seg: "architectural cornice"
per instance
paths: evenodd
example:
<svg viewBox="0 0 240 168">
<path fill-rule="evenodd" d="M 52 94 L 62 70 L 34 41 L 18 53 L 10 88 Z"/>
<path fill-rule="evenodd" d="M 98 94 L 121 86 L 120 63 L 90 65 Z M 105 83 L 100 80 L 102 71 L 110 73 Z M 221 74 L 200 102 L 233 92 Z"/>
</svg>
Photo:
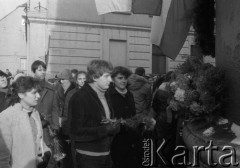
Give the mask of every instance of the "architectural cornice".
<svg viewBox="0 0 240 168">
<path fill-rule="evenodd" d="M 55 25 L 53 24 L 69 25 L 73 25 L 90 26 L 94 27 L 111 28 L 116 28 L 132 30 L 136 30 L 149 32 L 151 31 L 151 28 L 145 27 L 140 27 L 124 25 L 108 24 L 97 23 L 85 22 L 70 21 L 58 20 L 42 18 L 38 18 L 28 17 L 29 22 L 31 23 L 35 23 L 50 24 Z"/>
</svg>

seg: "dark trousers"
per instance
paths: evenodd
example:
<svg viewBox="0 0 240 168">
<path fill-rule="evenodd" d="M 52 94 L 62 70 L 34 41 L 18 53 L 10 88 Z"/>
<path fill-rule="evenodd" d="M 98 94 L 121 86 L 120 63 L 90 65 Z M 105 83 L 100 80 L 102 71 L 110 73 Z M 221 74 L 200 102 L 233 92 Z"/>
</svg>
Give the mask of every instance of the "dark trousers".
<svg viewBox="0 0 240 168">
<path fill-rule="evenodd" d="M 110 155 L 104 156 L 90 156 L 77 153 L 76 154 L 76 160 L 78 168 L 111 168 L 112 166 Z"/>
<path fill-rule="evenodd" d="M 67 140 L 63 140 L 62 143 L 63 150 L 66 155 L 66 157 L 60 161 L 60 168 L 74 168 L 72 155 L 71 144 L 70 140 L 66 141 Z"/>
</svg>

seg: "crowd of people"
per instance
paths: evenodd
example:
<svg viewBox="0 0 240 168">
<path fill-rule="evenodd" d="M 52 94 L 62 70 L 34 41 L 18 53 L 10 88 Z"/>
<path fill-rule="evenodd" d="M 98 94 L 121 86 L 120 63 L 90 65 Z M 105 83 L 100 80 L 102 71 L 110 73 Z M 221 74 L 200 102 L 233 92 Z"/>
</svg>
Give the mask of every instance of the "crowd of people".
<svg viewBox="0 0 240 168">
<path fill-rule="evenodd" d="M 142 140 L 144 136 L 142 129 L 134 129 L 126 125 L 121 121 L 143 114 L 153 117 L 152 121 L 155 126 L 154 130 L 151 130 L 153 139 L 160 139 L 165 138 L 170 139 L 170 144 L 167 153 L 172 153 L 176 139 L 176 128 L 177 118 L 175 114 L 168 106 L 169 94 L 167 87 L 173 76 L 171 72 L 165 75 L 161 75 L 154 78 L 147 79 L 144 68 L 138 67 L 133 74 L 128 68 L 121 66 L 113 67 L 110 62 L 102 60 L 92 60 L 87 66 L 86 71 L 82 71 L 65 69 L 57 74 L 53 79 L 46 81 L 46 73 L 47 67 L 45 63 L 39 60 L 32 62 L 31 69 L 33 73 L 33 77 L 27 76 L 23 74 L 16 76 L 11 82 L 7 79 L 13 75 L 9 73 L 9 69 L 7 73 L 0 71 L 0 168 L 111 168 L 120 168 L 124 167 L 128 168 L 139 168 L 142 164 Z M 60 158 L 55 154 L 62 154 Z"/>
</svg>

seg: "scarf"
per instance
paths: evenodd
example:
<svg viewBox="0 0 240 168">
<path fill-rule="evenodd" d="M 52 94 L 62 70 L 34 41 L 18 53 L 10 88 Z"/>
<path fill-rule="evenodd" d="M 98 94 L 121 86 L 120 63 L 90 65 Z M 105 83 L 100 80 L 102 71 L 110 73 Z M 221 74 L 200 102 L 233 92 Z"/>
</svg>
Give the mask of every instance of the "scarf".
<svg viewBox="0 0 240 168">
<path fill-rule="evenodd" d="M 98 97 L 100 100 L 104 108 L 105 113 L 106 117 L 106 118 L 110 119 L 110 111 L 106 100 L 105 95 L 106 90 L 104 90 L 99 87 L 94 83 L 90 83 L 89 85 L 91 86 L 93 90 L 97 93 Z"/>
</svg>

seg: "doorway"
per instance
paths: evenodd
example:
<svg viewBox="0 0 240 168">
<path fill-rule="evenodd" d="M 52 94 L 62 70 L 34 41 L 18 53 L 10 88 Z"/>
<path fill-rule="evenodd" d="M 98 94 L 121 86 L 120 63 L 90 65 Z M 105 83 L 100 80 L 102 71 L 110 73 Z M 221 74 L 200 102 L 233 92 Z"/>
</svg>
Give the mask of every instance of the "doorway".
<svg viewBox="0 0 240 168">
<path fill-rule="evenodd" d="M 114 67 L 117 66 L 122 66 L 127 67 L 127 44 L 126 40 L 112 40 L 112 38 L 109 42 L 109 57 L 110 61 L 113 65 Z"/>
</svg>

